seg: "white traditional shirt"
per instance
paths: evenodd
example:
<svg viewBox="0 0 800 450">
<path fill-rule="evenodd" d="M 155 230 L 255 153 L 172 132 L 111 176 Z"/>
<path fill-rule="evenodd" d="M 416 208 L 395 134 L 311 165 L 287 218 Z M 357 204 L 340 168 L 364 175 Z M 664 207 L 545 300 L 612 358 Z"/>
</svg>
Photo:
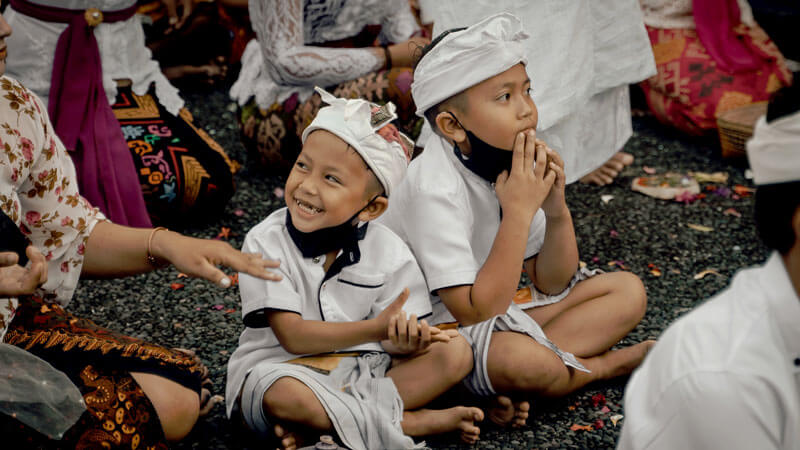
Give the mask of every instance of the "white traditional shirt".
<svg viewBox="0 0 800 450">
<path fill-rule="evenodd" d="M 730 287 L 669 327 L 631 378 L 625 394 L 625 421 L 618 449 L 712 449 L 797 449 L 800 444 L 800 300 L 779 254 L 773 253 L 764 266 L 741 271 L 734 277 Z"/>
<path fill-rule="evenodd" d="M 422 269 L 430 292 L 449 287 L 474 284 L 477 274 L 487 259 L 500 226 L 501 210 L 493 185 L 472 172 L 458 160 L 452 145 L 438 135 L 433 135 L 422 154 L 411 162 L 406 176 L 393 194 L 388 210 L 379 220 L 395 232 L 408 244 Z M 525 252 L 526 259 L 538 254 L 544 242 L 546 219 L 543 211 L 539 209 L 532 220 Z M 434 313 L 432 324 L 455 321 L 437 295 L 432 300 Z"/>
<path fill-rule="evenodd" d="M 265 309 L 290 311 L 300 314 L 304 320 L 322 320 L 330 322 L 351 322 L 375 318 L 400 295 L 404 288 L 409 288 L 410 294 L 403 308 L 407 313 L 423 317 L 430 315 L 431 305 L 423 276 L 408 247 L 393 233 L 382 224 L 370 223 L 365 236 L 359 243 L 361 258 L 357 263 L 345 267 L 337 274 L 327 277 L 324 269 L 325 257 L 305 258 L 292 240 L 285 225 L 287 209 L 283 208 L 276 211 L 248 232 L 241 251 L 260 254 L 267 259 L 279 260 L 281 264 L 277 270 L 284 278 L 280 281 L 265 281 L 240 272 L 239 281 L 243 317 L 246 323 Z M 282 347 L 274 332 L 266 323 L 252 324 L 241 333 L 238 347 L 231 357 L 228 366 L 228 378 L 226 396 L 236 398 L 249 369 L 260 362 L 284 362 L 302 355 L 291 354 Z M 383 351 L 379 342 L 370 342 L 337 351 Z M 229 414 L 235 402 L 228 402 Z"/>
<path fill-rule="evenodd" d="M 636 83 L 656 74 L 655 61 L 637 0 L 541 0 L 534 2 L 523 0 L 471 0 L 467 9 L 462 0 L 440 0 L 421 4 L 434 22 L 434 35 L 451 28 L 471 25 L 492 14 L 509 12 L 519 17 L 525 30 L 531 37 L 526 41 L 527 71 L 531 79 L 532 96 L 539 111 L 537 136 L 559 153 L 564 161 L 567 182 L 571 183 L 599 167 L 623 147 L 632 133 L 628 84 Z"/>
<path fill-rule="evenodd" d="M 150 85 L 154 81 L 159 102 L 173 115 L 177 115 L 184 104 L 175 87 L 170 84 L 145 44 L 145 38 L 140 16 L 135 15 L 127 20 L 111 23 L 101 23 L 93 29 L 99 48 L 103 73 L 103 84 L 109 104 L 114 104 L 117 93 L 117 79 L 131 79 L 134 94 L 145 95 Z M 45 22 L 20 13 L 9 6 L 2 15 L 12 27 L 13 33 L 6 41 L 10 57 L 7 61 L 6 74 L 19 80 L 38 95 L 47 106 L 56 46 L 61 33 L 67 28 L 68 24 Z M 105 11 L 123 10 L 135 4 L 137 0 L 28 0 L 39 5 L 78 10 L 83 10 L 93 7 Z"/>
<path fill-rule="evenodd" d="M 65 305 L 70 301 L 77 285 L 83 263 L 85 243 L 97 222 L 104 219 L 103 215 L 79 194 L 74 165 L 62 143 L 56 135 L 48 117 L 46 107 L 41 100 L 15 80 L 4 76 L 0 80 L 0 208 L 16 223 L 31 242 L 48 260 L 48 281 L 38 289 L 37 294 Z M 0 298 L 0 341 L 11 321 L 18 300 Z"/>
<path fill-rule="evenodd" d="M 313 92 L 314 85 L 327 87 L 358 78 L 381 68 L 382 62 L 370 49 L 330 48 L 314 45 L 357 36 L 366 25 L 382 25 L 379 40 L 383 43 L 396 43 L 409 39 L 419 28 L 410 10 L 408 2 L 403 0 L 262 0 L 251 0 L 249 4 L 250 20 L 257 37 L 248 44 L 243 54 L 240 75 L 229 94 L 242 106 L 254 96 L 259 107 L 267 109 L 274 103 L 283 101 L 297 91 L 300 101 L 304 102 Z"/>
</svg>

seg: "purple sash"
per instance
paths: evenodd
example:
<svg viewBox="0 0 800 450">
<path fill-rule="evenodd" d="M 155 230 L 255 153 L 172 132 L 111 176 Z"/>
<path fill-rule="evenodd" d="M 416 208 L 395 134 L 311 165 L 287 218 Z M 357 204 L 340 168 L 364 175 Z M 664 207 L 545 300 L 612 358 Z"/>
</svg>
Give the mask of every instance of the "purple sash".
<svg viewBox="0 0 800 450">
<path fill-rule="evenodd" d="M 137 8 L 136 4 L 123 10 L 104 12 L 94 9 L 74 10 L 38 5 L 25 0 L 10 0 L 11 7 L 21 13 L 43 21 L 70 24 L 57 40 L 50 90 L 48 110 L 57 134 L 70 152 L 77 171 L 80 193 L 115 223 L 138 227 L 151 227 L 134 162 L 120 126 L 109 104 L 103 87 L 102 68 L 98 45 L 94 35 L 94 27 L 101 22 L 107 23 L 125 20 L 133 16 Z"/>
</svg>

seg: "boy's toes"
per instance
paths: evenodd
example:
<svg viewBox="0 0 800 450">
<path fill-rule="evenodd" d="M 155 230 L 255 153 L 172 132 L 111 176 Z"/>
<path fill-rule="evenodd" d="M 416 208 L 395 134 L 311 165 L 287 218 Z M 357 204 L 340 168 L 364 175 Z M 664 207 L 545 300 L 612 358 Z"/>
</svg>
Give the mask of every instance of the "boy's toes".
<svg viewBox="0 0 800 450">
<path fill-rule="evenodd" d="M 626 166 L 631 165 L 634 161 L 634 156 L 631 154 L 626 152 L 620 151 L 619 151 L 611 158 L 618 161 L 624 165 Z"/>
<path fill-rule="evenodd" d="M 521 427 L 526 425 L 527 420 L 529 416 L 530 408 L 530 403 L 526 401 L 521 401 L 514 404 L 515 410 L 514 417 L 512 421 L 511 426 L 515 428 Z"/>
<path fill-rule="evenodd" d="M 459 428 L 461 431 L 461 438 L 465 443 L 472 444 L 478 441 L 480 433 L 480 428 L 475 423 L 483 420 L 484 416 L 483 412 L 480 408 L 470 407 L 465 407 L 462 414 L 463 414 L 462 419 L 459 424 Z"/>
<path fill-rule="evenodd" d="M 508 424 L 513 420 L 515 409 L 513 402 L 508 396 L 499 395 L 492 400 L 492 403 L 488 409 L 488 416 L 491 421 L 497 425 L 504 426 Z"/>
<path fill-rule="evenodd" d="M 278 424 L 274 426 L 273 430 L 281 446 L 279 449 L 282 450 L 296 450 L 298 442 L 294 434 Z"/>
</svg>

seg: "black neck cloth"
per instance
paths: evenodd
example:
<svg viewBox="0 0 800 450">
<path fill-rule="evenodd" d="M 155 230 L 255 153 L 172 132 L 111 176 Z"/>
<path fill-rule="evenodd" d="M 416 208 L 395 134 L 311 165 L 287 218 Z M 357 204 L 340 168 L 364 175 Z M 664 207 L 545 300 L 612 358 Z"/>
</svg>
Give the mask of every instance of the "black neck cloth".
<svg viewBox="0 0 800 450">
<path fill-rule="evenodd" d="M 454 114 L 448 112 L 465 132 L 471 148 L 471 154 L 466 158 L 456 144 L 454 147 L 454 152 L 463 165 L 480 177 L 490 183 L 495 183 L 498 177 L 504 170 L 510 173 L 513 157 L 513 151 L 507 150 L 492 146 L 479 138 L 473 133 L 464 127 Z"/>
</svg>

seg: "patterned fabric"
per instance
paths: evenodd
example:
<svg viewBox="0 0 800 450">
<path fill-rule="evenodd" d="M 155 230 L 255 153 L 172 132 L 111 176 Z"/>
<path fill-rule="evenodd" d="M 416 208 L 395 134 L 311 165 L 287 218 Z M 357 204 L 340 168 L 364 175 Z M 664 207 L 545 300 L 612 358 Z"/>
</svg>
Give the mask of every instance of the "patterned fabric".
<svg viewBox="0 0 800 450">
<path fill-rule="evenodd" d="M 763 30 L 755 24 L 752 28 L 740 23 L 734 30 L 740 39 L 762 56 L 763 64 L 760 70 L 739 72 L 732 74 L 719 69 L 704 47 L 694 29 L 659 29 L 647 27 L 659 74 L 641 83 L 649 106 L 659 120 L 672 125 L 689 134 L 698 135 L 716 128 L 716 118 L 725 111 L 752 103 L 769 100 L 770 95 L 782 87 L 792 83 L 792 76 L 781 53 Z"/>
<path fill-rule="evenodd" d="M 311 122 L 322 105 L 319 95 L 315 94 L 303 103 L 298 103 L 298 94 L 296 93 L 281 104 L 275 104 L 268 110 L 261 109 L 253 99 L 242 108 L 239 115 L 243 145 L 247 148 L 251 158 L 272 173 L 286 174 L 298 155 L 302 146 L 300 137 L 305 129 Z M 414 115 L 414 107 L 410 89 L 413 75 L 411 68 L 397 68 L 389 71 L 380 71 L 346 82 L 327 90 L 337 97 L 346 98 L 360 98 L 380 104 L 390 101 L 397 106 L 398 119 L 397 124 L 402 132 L 414 138 L 419 134 L 423 120 Z"/>
<path fill-rule="evenodd" d="M 168 446 L 156 413 L 151 403 L 135 380 L 128 374 L 113 370 L 99 370 L 91 365 L 86 365 L 73 379 L 83 395 L 87 410 L 76 423 L 65 434 L 61 440 L 52 440 L 29 427 L 5 415 L 0 415 L 0 432 L 9 448 L 84 449 L 119 448 L 167 449 Z"/>
<path fill-rule="evenodd" d="M 206 220 L 210 217 L 221 213 L 234 191 L 233 173 L 239 168 L 239 164 L 229 158 L 225 151 L 202 130 L 196 127 L 188 110 L 182 109 L 179 117 L 171 115 L 159 103 L 152 90 L 144 96 L 135 95 L 129 87 L 120 87 L 116 103 L 112 107 L 131 151 L 139 177 L 148 211 L 154 224 L 168 224 L 181 223 L 193 219 Z"/>
<path fill-rule="evenodd" d="M 198 360 L 181 352 L 165 348 L 100 327 L 89 320 L 74 316 L 56 304 L 49 304 L 37 297 L 25 296 L 20 298 L 16 316 L 4 339 L 5 343 L 17 346 L 45 360 L 68 376 L 83 394 L 87 412 L 65 435 L 61 441 L 55 442 L 7 417 L 0 415 L 0 432 L 9 432 L 11 440 L 26 443 L 25 447 L 94 448 L 142 448 L 167 448 L 161 425 L 151 403 L 128 372 L 144 372 L 163 376 L 199 393 L 204 367 Z"/>
<path fill-rule="evenodd" d="M 47 116 L 46 108 L 38 97 L 11 78 L 0 76 L 0 207 L 18 226 L 27 237 L 48 259 L 48 279 L 36 294 L 65 305 L 70 301 L 78 281 L 83 261 L 85 244 L 95 224 L 105 218 L 79 194 L 74 167 L 68 153 L 56 135 Z M 0 338 L 10 322 L 16 299 L 0 299 Z"/>
</svg>

